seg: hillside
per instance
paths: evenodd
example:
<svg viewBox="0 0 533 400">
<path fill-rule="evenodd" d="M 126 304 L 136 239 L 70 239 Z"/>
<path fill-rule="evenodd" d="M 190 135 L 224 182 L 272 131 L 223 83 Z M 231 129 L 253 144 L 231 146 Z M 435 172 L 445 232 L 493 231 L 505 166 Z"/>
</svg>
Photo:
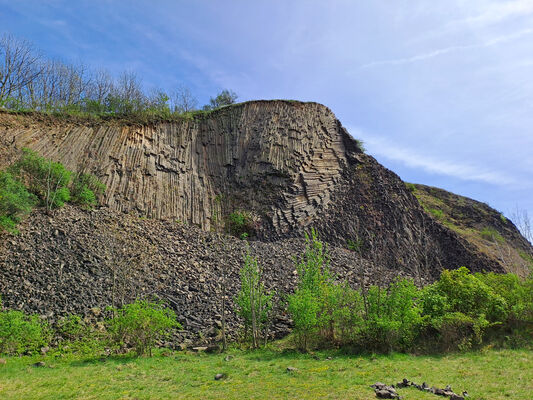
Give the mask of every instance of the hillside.
<svg viewBox="0 0 533 400">
<path fill-rule="evenodd" d="M 312 227 L 318 230 L 320 238 L 330 244 L 332 270 L 354 285 L 388 282 L 396 276 L 412 276 L 419 283 L 435 280 L 443 268 L 469 267 L 473 271 L 513 272 L 526 276 L 533 250 L 509 220 L 504 222 L 496 211 L 459 196 L 418 186 L 413 192 L 398 176 L 364 153 L 328 108 L 319 104 L 288 101 L 255 101 L 222 108 L 181 120 L 137 124 L 117 119 L 94 121 L 0 113 L 0 169 L 8 166 L 25 146 L 62 163 L 72 170 L 93 173 L 108 187 L 98 210 L 86 211 L 69 206 L 49 216 L 37 209 L 20 225 L 20 235 L 0 235 L 0 290 L 6 306 L 53 316 L 74 312 L 90 315 L 92 308 L 106 306 L 118 292 L 127 301 L 139 294 L 153 294 L 170 301 L 179 311 L 188 337 L 199 332 L 208 335 L 220 324 L 221 273 L 225 269 L 229 276 L 228 296 L 231 300 L 238 286 L 238 270 L 248 242 L 215 233 L 233 212 L 245 212 L 251 219 L 250 247 L 266 270 L 267 285 L 282 294 L 291 291 L 295 280 L 293 259 L 304 247 L 303 233 Z M 486 240 L 473 232 L 493 227 L 503 239 Z M 280 334 L 286 331 L 289 322 L 282 316 L 274 328 Z M 436 218 L 432 211 L 438 203 L 444 218 Z"/>
<path fill-rule="evenodd" d="M 530 243 L 521 235 L 512 222 L 496 210 L 484 203 L 451 193 L 438 188 L 418 184 L 411 186 L 413 193 L 427 212 L 439 223 L 449 228 L 471 243 L 481 252 L 500 262 L 508 272 L 513 272 L 521 275 L 533 268 L 533 260 L 530 253 L 531 249 Z"/>
</svg>

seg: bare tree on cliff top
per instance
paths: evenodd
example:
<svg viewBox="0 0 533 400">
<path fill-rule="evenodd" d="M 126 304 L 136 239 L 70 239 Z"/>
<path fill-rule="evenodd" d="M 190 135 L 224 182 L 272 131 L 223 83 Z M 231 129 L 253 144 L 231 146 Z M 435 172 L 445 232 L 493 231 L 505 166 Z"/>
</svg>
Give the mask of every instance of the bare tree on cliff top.
<svg viewBox="0 0 533 400">
<path fill-rule="evenodd" d="M 0 105 L 12 96 L 16 95 L 27 85 L 39 76 L 42 70 L 39 61 L 39 57 L 30 43 L 24 40 L 19 40 L 10 35 L 3 35 L 0 39 Z"/>
</svg>

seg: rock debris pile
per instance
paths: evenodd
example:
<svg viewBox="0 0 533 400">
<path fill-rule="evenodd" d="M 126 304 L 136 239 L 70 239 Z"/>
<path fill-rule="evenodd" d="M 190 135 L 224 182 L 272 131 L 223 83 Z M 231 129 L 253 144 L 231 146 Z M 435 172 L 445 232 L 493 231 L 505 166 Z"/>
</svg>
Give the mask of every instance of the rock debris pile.
<svg viewBox="0 0 533 400">
<path fill-rule="evenodd" d="M 468 395 L 465 390 L 461 395 L 454 393 L 450 385 L 447 385 L 444 389 L 433 386 L 431 388 L 425 381 L 420 385 L 410 381 L 405 378 L 403 380 L 395 385 L 388 385 L 378 382 L 370 386 L 375 390 L 376 398 L 391 399 L 400 399 L 402 398 L 395 389 L 413 387 L 421 391 L 432 393 L 439 396 L 447 397 L 451 400 L 464 400 Z"/>
</svg>

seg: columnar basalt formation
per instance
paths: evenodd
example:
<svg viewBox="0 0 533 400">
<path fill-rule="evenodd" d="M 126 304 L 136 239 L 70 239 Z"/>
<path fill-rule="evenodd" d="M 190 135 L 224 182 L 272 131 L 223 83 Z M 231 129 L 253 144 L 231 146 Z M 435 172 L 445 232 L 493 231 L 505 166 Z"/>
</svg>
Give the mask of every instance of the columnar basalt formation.
<svg viewBox="0 0 533 400">
<path fill-rule="evenodd" d="M 105 124 L 101 126 L 49 126 L 14 123 L 15 127 L 5 129 L 3 140 L 14 148 L 29 147 L 47 157 L 60 161 L 73 170 L 94 173 L 107 185 L 104 204 L 117 211 L 134 211 L 151 218 L 164 219 L 170 218 L 194 224 L 206 230 L 210 229 L 213 216 L 241 207 L 258 214 L 271 233 L 281 234 L 311 223 L 317 212 L 328 206 L 330 195 L 346 163 L 345 133 L 331 111 L 325 107 L 314 103 L 290 103 L 280 102 L 252 102 L 215 111 L 202 118 L 140 126 Z"/>
</svg>

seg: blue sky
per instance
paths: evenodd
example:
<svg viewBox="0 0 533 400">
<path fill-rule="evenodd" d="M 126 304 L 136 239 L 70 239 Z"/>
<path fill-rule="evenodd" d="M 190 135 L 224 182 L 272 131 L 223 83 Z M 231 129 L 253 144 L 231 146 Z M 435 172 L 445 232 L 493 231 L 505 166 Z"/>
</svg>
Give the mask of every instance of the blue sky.
<svg viewBox="0 0 533 400">
<path fill-rule="evenodd" d="M 239 93 L 239 100 L 285 98 L 320 102 L 331 108 L 353 136 L 364 141 L 368 152 L 407 181 L 438 186 L 485 202 L 508 215 L 517 207 L 533 212 L 533 0 L 453 0 L 267 1 L 120 1 L 0 0 L 0 30 L 31 41 L 48 56 L 105 68 L 116 74 L 124 70 L 136 71 L 147 87 L 172 88 L 182 84 L 190 87 L 202 104 L 224 87 Z"/>
</svg>

